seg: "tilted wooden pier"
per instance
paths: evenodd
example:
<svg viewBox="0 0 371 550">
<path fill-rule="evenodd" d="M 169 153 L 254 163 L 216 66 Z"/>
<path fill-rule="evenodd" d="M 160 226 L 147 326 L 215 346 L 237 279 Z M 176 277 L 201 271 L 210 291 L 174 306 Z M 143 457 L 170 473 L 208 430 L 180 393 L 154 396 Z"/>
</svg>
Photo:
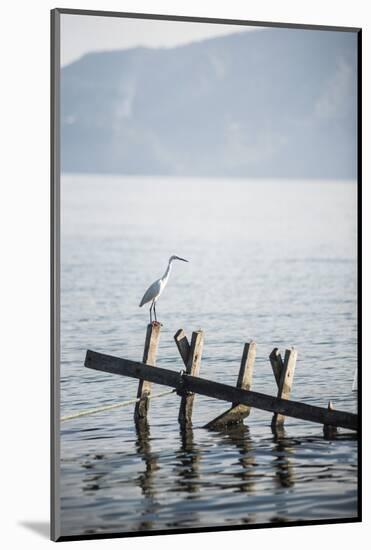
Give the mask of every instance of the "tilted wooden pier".
<svg viewBox="0 0 371 550">
<path fill-rule="evenodd" d="M 276 347 L 269 357 L 278 390 L 275 397 L 251 390 L 254 360 L 256 355 L 256 342 L 245 343 L 236 387 L 199 377 L 203 344 L 203 331 L 193 332 L 190 344 L 183 330 L 177 331 L 174 338 L 186 371 L 179 372 L 155 366 L 161 328 L 161 324 L 155 322 L 148 325 L 142 363 L 88 350 L 85 359 L 85 367 L 108 373 L 135 378 L 139 380 L 134 416 L 136 422 L 147 417 L 152 383 L 166 386 L 174 389 L 181 399 L 178 417 L 179 422 L 182 426 L 191 425 L 195 394 L 202 395 L 232 403 L 225 412 L 206 424 L 204 428 L 215 429 L 224 429 L 231 425 L 242 422 L 250 413 L 251 407 L 273 413 L 272 429 L 282 426 L 286 416 L 322 424 L 326 433 L 339 427 L 358 431 L 358 416 L 352 413 L 336 410 L 330 404 L 325 408 L 311 405 L 289 399 L 292 386 L 297 355 L 297 351 L 293 348 L 286 350 L 283 360 Z"/>
</svg>

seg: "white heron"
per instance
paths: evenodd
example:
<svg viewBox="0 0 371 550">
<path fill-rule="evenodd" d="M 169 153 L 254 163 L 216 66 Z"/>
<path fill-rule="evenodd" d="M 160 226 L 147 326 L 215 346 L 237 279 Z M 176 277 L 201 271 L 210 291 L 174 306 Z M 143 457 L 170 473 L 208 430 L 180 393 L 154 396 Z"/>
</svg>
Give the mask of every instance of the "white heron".
<svg viewBox="0 0 371 550">
<path fill-rule="evenodd" d="M 139 305 L 140 308 L 147 303 L 152 302 L 149 310 L 150 314 L 150 321 L 152 324 L 152 308 L 154 311 L 154 315 L 156 323 L 157 321 L 156 310 L 155 306 L 156 302 L 163 291 L 168 281 L 171 269 L 172 263 L 175 260 L 180 260 L 185 262 L 189 261 L 185 259 L 174 255 L 172 255 L 169 259 L 167 268 L 163 276 L 152 283 L 146 291 Z"/>
</svg>

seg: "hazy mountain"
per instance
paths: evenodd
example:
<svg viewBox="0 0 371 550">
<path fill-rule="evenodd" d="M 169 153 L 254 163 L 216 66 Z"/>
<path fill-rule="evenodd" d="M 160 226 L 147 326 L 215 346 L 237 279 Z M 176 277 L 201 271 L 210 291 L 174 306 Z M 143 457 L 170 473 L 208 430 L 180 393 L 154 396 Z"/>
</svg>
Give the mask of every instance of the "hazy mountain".
<svg viewBox="0 0 371 550">
<path fill-rule="evenodd" d="M 267 29 L 220 37 L 170 49 L 151 49 L 145 48 L 89 54 L 61 70 L 61 96 L 62 171 L 138 174 L 198 175 L 349 178 L 356 177 L 356 33 L 284 29 Z"/>
</svg>

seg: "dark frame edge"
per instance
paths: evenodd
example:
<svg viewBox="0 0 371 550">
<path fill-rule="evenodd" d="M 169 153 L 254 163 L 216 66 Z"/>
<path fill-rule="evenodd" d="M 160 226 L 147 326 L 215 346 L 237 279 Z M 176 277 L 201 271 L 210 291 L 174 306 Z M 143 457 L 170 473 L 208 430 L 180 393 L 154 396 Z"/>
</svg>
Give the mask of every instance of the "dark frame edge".
<svg viewBox="0 0 371 550">
<path fill-rule="evenodd" d="M 362 440 L 363 436 L 362 427 L 362 28 L 357 30 L 357 261 L 357 310 L 358 324 L 357 337 L 358 335 L 357 363 L 358 367 L 357 376 L 358 399 L 357 408 L 359 428 L 358 447 L 358 516 L 362 522 Z"/>
<path fill-rule="evenodd" d="M 50 283 L 50 299 L 51 303 L 50 318 L 50 351 L 51 355 L 50 374 L 51 383 L 50 392 L 50 405 L 51 409 L 50 424 L 51 445 L 50 450 L 50 539 L 56 541 L 60 539 L 59 488 L 60 437 L 59 426 L 59 359 L 60 355 L 59 306 L 60 284 L 59 230 L 60 220 L 59 212 L 60 198 L 60 148 L 59 127 L 60 71 L 60 10 L 54 8 L 50 13 L 51 18 L 50 27 L 50 156 L 50 247 L 51 262 Z"/>
<path fill-rule="evenodd" d="M 295 527 L 295 526 L 308 527 L 323 525 L 358 523 L 361 521 L 357 516 L 353 518 L 348 518 L 302 521 L 297 521 L 286 523 L 267 523 L 246 525 L 202 527 L 198 528 L 158 530 L 154 531 L 104 533 L 100 533 L 79 535 L 66 535 L 59 538 L 56 542 L 64 542 L 84 540 L 96 540 L 118 538 L 148 537 L 157 536 L 185 534 L 191 534 L 215 532 L 242 531 L 265 529 L 270 528 L 277 529 Z"/>
<path fill-rule="evenodd" d="M 328 31 L 357 32 L 362 29 L 356 27 L 338 26 L 311 24 L 303 24 L 283 22 L 253 21 L 249 20 L 192 16 L 183 16 L 167 14 L 140 13 L 132 12 L 123 12 L 79 9 L 67 8 L 54 8 L 59 14 L 74 15 L 80 15 L 104 17 L 111 17 L 132 18 L 162 20 L 218 24 L 241 25 L 246 25 L 264 27 L 282 27 L 286 28 Z"/>
</svg>

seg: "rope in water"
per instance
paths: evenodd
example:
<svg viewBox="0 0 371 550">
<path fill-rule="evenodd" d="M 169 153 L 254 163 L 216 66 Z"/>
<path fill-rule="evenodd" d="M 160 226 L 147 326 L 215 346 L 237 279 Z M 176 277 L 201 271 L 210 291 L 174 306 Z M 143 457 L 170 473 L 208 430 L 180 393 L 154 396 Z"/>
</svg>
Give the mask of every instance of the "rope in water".
<svg viewBox="0 0 371 550">
<path fill-rule="evenodd" d="M 142 398 L 135 398 L 137 399 L 132 399 L 128 401 L 113 404 L 99 407 L 82 411 L 61 417 L 61 422 L 81 417 L 114 409 L 134 404 L 140 401 Z M 147 396 L 147 399 L 153 399 L 165 396 L 175 392 L 173 388 L 172 390 L 168 390 L 161 393 L 155 395 L 151 395 Z"/>
</svg>

